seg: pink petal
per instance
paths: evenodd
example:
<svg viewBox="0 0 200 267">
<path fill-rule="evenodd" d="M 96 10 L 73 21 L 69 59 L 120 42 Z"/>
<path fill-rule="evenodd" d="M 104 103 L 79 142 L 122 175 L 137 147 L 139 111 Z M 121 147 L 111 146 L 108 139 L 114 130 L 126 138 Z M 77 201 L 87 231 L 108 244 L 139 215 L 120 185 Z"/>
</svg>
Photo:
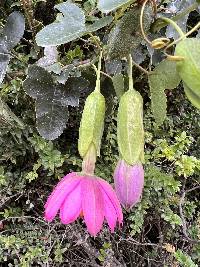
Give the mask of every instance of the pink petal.
<svg viewBox="0 0 200 267">
<path fill-rule="evenodd" d="M 104 180 L 100 178 L 98 178 L 98 183 L 100 184 L 101 188 L 101 189 L 107 197 L 107 199 L 105 204 L 106 206 L 108 202 L 112 203 L 113 207 L 115 208 L 115 212 L 118 218 L 119 223 L 122 224 L 123 220 L 123 215 L 119 200 L 118 199 L 115 192 L 110 184 Z M 111 214 L 112 211 L 109 207 L 107 211 L 107 216 L 109 216 L 110 218 Z M 114 219 L 113 217 L 113 221 L 114 223 Z M 109 213 L 108 211 L 109 209 Z M 110 220 L 112 219 L 108 219 Z"/>
<path fill-rule="evenodd" d="M 105 217 L 111 230 L 111 232 L 114 232 L 114 229 L 116 225 L 117 219 L 117 215 L 116 210 L 113 204 L 110 200 L 108 196 L 104 191 L 102 188 L 102 192 L 104 199 L 104 207 Z"/>
<path fill-rule="evenodd" d="M 82 182 L 82 203 L 83 213 L 86 225 L 89 233 L 94 236 L 99 232 L 102 227 L 102 226 L 104 219 L 104 202 L 103 198 L 102 193 L 99 188 L 97 181 L 92 177 L 85 177 L 85 178 Z"/>
<path fill-rule="evenodd" d="M 70 192 L 72 192 L 80 182 L 80 177 L 75 173 L 70 173 L 61 180 L 55 188 L 52 193 L 49 197 L 45 206 L 45 219 L 49 221 L 52 221 L 56 215 L 63 202 Z"/>
<path fill-rule="evenodd" d="M 63 224 L 68 224 L 76 220 L 79 216 L 82 209 L 81 196 L 81 181 L 78 186 L 69 194 L 68 195 L 61 207 L 60 210 L 60 218 Z"/>
</svg>

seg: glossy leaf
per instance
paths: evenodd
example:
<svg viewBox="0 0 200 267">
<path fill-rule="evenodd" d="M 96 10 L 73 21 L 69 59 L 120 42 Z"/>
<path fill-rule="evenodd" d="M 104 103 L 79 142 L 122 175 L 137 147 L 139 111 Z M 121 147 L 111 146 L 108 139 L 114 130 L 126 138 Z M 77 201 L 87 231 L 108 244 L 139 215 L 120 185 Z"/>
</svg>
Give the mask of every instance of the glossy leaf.
<svg viewBox="0 0 200 267">
<path fill-rule="evenodd" d="M 98 2 L 98 6 L 99 10 L 103 12 L 103 13 L 107 13 L 116 9 L 129 2 L 133 2 L 135 1 L 125 0 L 99 0 Z"/>
<path fill-rule="evenodd" d="M 144 162 L 144 140 L 143 117 L 143 100 L 139 92 L 133 90 L 129 90 L 121 97 L 118 112 L 118 117 L 117 134 L 119 150 L 122 157 L 129 165 L 133 165 L 139 162 Z"/>
<path fill-rule="evenodd" d="M 103 95 L 99 92 L 95 90 L 95 91 L 90 94 L 87 98 L 85 104 L 83 112 L 80 126 L 79 131 L 79 136 L 78 147 L 81 157 L 85 156 L 91 144 L 93 143 L 96 149 L 98 157 L 100 154 L 100 148 L 104 125 L 105 107 L 105 99 Z"/>
<path fill-rule="evenodd" d="M 161 125 L 163 122 L 166 116 L 167 102 L 166 94 L 165 93 L 165 89 L 173 89 L 178 86 L 181 80 L 177 72 L 176 67 L 176 63 L 172 61 L 164 60 L 159 64 L 159 65 L 155 67 L 154 71 L 152 71 L 149 75 L 149 83 L 151 95 L 151 106 L 154 118 L 157 124 L 157 125 Z"/>
<path fill-rule="evenodd" d="M 125 14 L 119 22 L 118 22 L 109 35 L 108 40 L 108 58 L 122 58 L 126 56 L 134 49 L 136 49 L 143 39 L 141 34 L 139 22 L 140 12 L 141 14 L 141 9 L 139 8 L 134 8 Z M 151 22 L 151 13 L 149 8 L 145 9 L 147 10 L 144 14 L 144 26 L 145 30 L 148 30 L 150 26 Z"/>
<path fill-rule="evenodd" d="M 24 18 L 22 14 L 18 12 L 13 12 L 8 18 L 7 22 L 0 35 L 0 82 L 1 84 L 3 80 L 6 73 L 7 67 L 9 63 L 10 59 L 10 50 L 16 46 L 24 34 L 25 24 Z"/>
<path fill-rule="evenodd" d="M 175 52 L 175 55 L 179 56 L 184 57 L 184 60 L 177 62 L 177 70 L 179 74 L 183 81 L 192 92 L 199 97 L 200 97 L 200 40 L 197 38 L 190 38 L 183 40 L 177 44 Z"/>
<path fill-rule="evenodd" d="M 63 131 L 65 129 L 68 118 L 68 105 L 73 106 L 78 106 L 80 93 L 83 89 L 87 87 L 88 83 L 84 78 L 69 78 L 65 85 L 57 84 L 54 83 L 53 78 L 46 70 L 36 65 L 31 65 L 28 70 L 28 76 L 24 82 L 24 88 L 27 94 L 32 97 L 36 99 L 36 108 L 37 128 L 40 134 L 45 138 L 49 140 L 53 140 L 57 138 Z"/>
</svg>

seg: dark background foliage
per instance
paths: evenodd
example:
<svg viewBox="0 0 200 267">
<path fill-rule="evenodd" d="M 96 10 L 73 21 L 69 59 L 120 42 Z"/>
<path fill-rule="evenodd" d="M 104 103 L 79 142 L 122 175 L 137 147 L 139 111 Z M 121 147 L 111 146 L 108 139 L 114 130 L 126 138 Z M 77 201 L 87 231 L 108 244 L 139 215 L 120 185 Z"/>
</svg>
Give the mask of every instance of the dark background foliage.
<svg viewBox="0 0 200 267">
<path fill-rule="evenodd" d="M 138 68 L 134 67 L 134 77 L 135 87 L 142 95 L 144 99 L 145 153 L 145 186 L 142 201 L 129 212 L 124 211 L 124 225 L 112 235 L 106 225 L 100 234 L 95 238 L 90 237 L 81 219 L 70 225 L 61 225 L 58 217 L 51 225 L 43 219 L 44 204 L 53 187 L 63 175 L 71 171 L 79 171 L 81 167 L 81 159 L 77 150 L 78 130 L 85 98 L 95 87 L 95 74 L 89 63 L 97 58 L 98 44 L 102 45 L 107 43 L 109 33 L 117 21 L 127 13 L 126 8 L 113 12 L 116 21 L 92 34 L 58 47 L 58 62 L 63 66 L 72 64 L 77 67 L 73 74 L 77 78 L 81 72 L 82 79 L 89 81 L 89 85 L 80 92 L 79 105 L 72 105 L 68 107 L 68 119 L 65 130 L 55 141 L 49 141 L 40 136 L 36 127 L 35 108 L 35 100 L 25 93 L 22 82 L 27 78 L 28 66 L 35 63 L 43 57 L 43 49 L 35 44 L 35 36 L 38 31 L 55 20 L 57 13 L 53 6 L 64 1 L 46 1 L 34 0 L 9 1 L 0 0 L 0 26 L 5 25 L 8 17 L 13 11 L 19 11 L 23 13 L 26 20 L 26 27 L 24 35 L 20 42 L 11 52 L 11 57 L 7 73 L 0 87 L 0 266 L 18 266 L 22 267 L 33 266 L 133 266 L 200 266 L 200 242 L 199 182 L 200 164 L 199 156 L 200 138 L 200 113 L 186 98 L 181 85 L 171 91 L 166 88 L 165 93 L 167 97 L 167 117 L 160 127 L 155 124 L 150 107 L 150 96 L 147 78 Z M 117 138 L 116 137 L 118 98 L 121 94 L 119 86 L 114 88 L 112 81 L 109 77 L 102 75 L 102 91 L 106 98 L 107 104 L 105 126 L 100 157 L 97 163 L 96 174 L 113 183 L 112 175 L 118 158 Z M 154 53 L 137 39 L 137 45 L 132 47 L 133 58 L 136 62 L 146 69 L 150 67 L 150 58 L 153 63 L 152 68 L 162 59 L 162 53 Z M 103 71 L 112 76 L 123 73 L 126 82 L 126 60 L 115 59 L 110 61 L 106 60 L 103 66 Z M 88 22 L 101 17 L 101 13 L 96 8 L 96 0 L 75 1 L 85 12 Z M 191 11 L 185 23 L 185 27 L 190 30 L 199 20 L 199 15 L 198 11 Z M 169 8 L 169 1 L 158 1 L 161 9 Z M 175 1 L 176 12 L 179 12 L 179 4 L 185 1 Z M 186 1 L 190 7 L 196 1 Z M 168 33 L 172 34 L 168 27 Z M 114 49 L 111 44 L 110 49 Z"/>
</svg>

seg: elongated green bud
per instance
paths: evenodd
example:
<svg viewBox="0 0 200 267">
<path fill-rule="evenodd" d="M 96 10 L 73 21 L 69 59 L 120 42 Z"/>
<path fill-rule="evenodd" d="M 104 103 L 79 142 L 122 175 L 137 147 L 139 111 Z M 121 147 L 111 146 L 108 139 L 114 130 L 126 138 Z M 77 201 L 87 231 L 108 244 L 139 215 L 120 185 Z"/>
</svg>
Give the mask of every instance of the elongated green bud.
<svg viewBox="0 0 200 267">
<path fill-rule="evenodd" d="M 144 162 L 144 140 L 143 117 L 143 101 L 142 97 L 139 92 L 132 89 L 126 92 L 121 98 L 119 106 L 118 115 L 118 121 L 117 134 L 119 150 L 122 157 L 128 164 L 133 165 L 140 162 Z"/>
<path fill-rule="evenodd" d="M 95 145 L 96 153 L 99 157 L 100 153 L 101 139 L 102 137 L 104 125 L 105 107 L 105 99 L 103 95 L 101 94 L 99 90 L 96 90 L 93 92 L 87 97 L 84 108 L 80 125 L 79 132 L 78 150 L 82 158 L 85 156 L 91 144 Z"/>
</svg>

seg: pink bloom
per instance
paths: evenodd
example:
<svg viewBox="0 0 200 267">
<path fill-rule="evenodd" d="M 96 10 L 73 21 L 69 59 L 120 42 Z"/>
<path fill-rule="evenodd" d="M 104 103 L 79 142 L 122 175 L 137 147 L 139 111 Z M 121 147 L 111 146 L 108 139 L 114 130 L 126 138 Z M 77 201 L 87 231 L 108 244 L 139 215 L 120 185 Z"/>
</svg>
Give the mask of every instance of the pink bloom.
<svg viewBox="0 0 200 267">
<path fill-rule="evenodd" d="M 93 176 L 83 176 L 80 174 L 74 172 L 65 176 L 57 185 L 52 193 L 49 197 L 45 205 L 45 219 L 49 221 L 53 220 L 60 209 L 60 218 L 63 224 L 68 224 L 73 222 L 81 215 L 83 215 L 88 230 L 91 235 L 95 236 L 101 230 L 103 223 L 105 217 L 112 232 L 113 232 L 116 225 L 117 221 L 121 224 L 123 219 L 122 211 L 119 202 L 115 193 L 111 186 L 104 180 L 100 178 Z"/>
<path fill-rule="evenodd" d="M 123 160 L 120 160 L 115 170 L 114 175 L 115 188 L 118 198 L 123 206 L 127 209 L 131 208 L 133 206 L 138 202 L 139 202 L 141 197 L 144 185 L 144 172 L 142 164 L 139 163 L 132 166 L 128 164 Z"/>
</svg>

